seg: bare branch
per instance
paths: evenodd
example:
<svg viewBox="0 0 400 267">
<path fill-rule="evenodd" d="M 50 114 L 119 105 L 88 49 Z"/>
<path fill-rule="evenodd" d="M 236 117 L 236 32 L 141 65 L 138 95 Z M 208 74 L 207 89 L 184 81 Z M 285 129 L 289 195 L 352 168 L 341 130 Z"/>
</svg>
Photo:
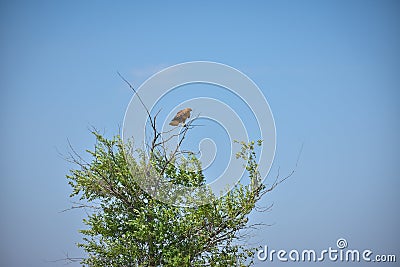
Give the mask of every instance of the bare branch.
<svg viewBox="0 0 400 267">
<path fill-rule="evenodd" d="M 59 213 L 61 213 L 72 210 L 77 209 L 82 209 L 82 208 L 84 209 L 89 208 L 87 209 L 92 209 L 97 210 L 102 208 L 98 206 L 85 204 L 77 202 L 72 202 L 72 204 L 75 204 L 69 208 L 59 211 Z"/>
<path fill-rule="evenodd" d="M 65 257 L 65 258 L 53 260 L 44 260 L 44 262 L 48 263 L 65 262 L 65 266 L 66 265 L 76 262 L 80 262 L 85 259 L 81 257 L 71 257 L 67 254 L 69 253 L 64 253 Z"/>
</svg>

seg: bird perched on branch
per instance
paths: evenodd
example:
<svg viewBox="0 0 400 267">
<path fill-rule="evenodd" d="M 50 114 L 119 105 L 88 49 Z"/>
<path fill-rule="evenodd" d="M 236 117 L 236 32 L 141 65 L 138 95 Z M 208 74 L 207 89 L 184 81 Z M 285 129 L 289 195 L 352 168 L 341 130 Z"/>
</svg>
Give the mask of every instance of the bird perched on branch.
<svg viewBox="0 0 400 267">
<path fill-rule="evenodd" d="M 185 127 L 185 123 L 186 119 L 190 118 L 190 112 L 193 110 L 190 108 L 186 108 L 177 112 L 177 114 L 175 116 L 169 124 L 169 125 L 174 126 L 178 126 L 181 122 Z"/>
</svg>

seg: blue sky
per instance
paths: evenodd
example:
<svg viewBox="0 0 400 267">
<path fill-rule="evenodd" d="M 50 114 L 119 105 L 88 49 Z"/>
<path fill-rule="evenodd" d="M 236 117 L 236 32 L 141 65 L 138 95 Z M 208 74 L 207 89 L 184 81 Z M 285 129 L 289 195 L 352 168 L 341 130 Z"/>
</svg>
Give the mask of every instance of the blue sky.
<svg viewBox="0 0 400 267">
<path fill-rule="evenodd" d="M 371 249 L 377 253 L 399 254 L 399 186 L 400 170 L 398 156 L 400 145 L 398 138 L 399 127 L 400 55 L 400 4 L 396 1 L 261 1 L 249 3 L 228 1 L 192 3 L 172 1 L 168 3 L 154 2 L 139 3 L 128 1 L 0 1 L 0 70 L 1 171 L 0 266 L 52 266 L 56 264 L 44 264 L 42 260 L 62 258 L 64 252 L 79 257 L 83 253 L 73 245 L 81 239 L 77 232 L 82 226 L 83 212 L 58 213 L 71 205 L 65 175 L 72 166 L 57 154 L 68 152 L 67 137 L 79 153 L 95 144 L 87 128 L 94 125 L 108 136 L 118 133 L 132 93 L 116 75 L 118 70 L 137 86 L 161 68 L 188 61 L 203 60 L 220 62 L 241 70 L 258 84 L 271 106 L 277 128 L 277 150 L 271 178 L 279 168 L 282 174 L 292 171 L 302 142 L 304 147 L 295 175 L 262 200 L 264 205 L 275 203 L 271 212 L 253 214 L 251 220 L 274 225 L 256 231 L 251 242 L 277 249 L 324 249 L 335 244 L 337 238 L 346 237 L 350 248 Z M 294 262 L 292 266 L 307 266 Z M 256 261 L 260 267 L 268 265 Z"/>
</svg>

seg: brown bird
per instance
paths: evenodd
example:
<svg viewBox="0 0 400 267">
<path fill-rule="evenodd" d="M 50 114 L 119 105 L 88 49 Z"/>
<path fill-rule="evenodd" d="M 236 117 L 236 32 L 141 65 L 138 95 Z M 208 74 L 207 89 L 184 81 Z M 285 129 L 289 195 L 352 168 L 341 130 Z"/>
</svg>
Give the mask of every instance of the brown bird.
<svg viewBox="0 0 400 267">
<path fill-rule="evenodd" d="M 177 126 L 181 123 L 182 123 L 184 127 L 185 123 L 185 122 L 187 118 L 190 118 L 190 112 L 193 110 L 190 108 L 185 108 L 185 109 L 178 111 L 174 118 L 173 117 L 172 121 L 168 124 L 172 126 Z"/>
</svg>

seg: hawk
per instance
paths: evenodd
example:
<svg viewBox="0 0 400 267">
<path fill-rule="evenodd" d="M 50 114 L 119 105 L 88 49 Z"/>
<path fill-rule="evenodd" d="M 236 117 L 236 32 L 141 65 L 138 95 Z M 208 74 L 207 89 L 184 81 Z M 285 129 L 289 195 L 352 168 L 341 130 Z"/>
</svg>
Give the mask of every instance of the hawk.
<svg viewBox="0 0 400 267">
<path fill-rule="evenodd" d="M 184 126 L 185 124 L 186 119 L 190 117 L 190 112 L 193 110 L 190 108 L 186 108 L 177 112 L 177 113 L 170 123 L 168 124 L 172 126 L 178 126 L 181 122 Z"/>
</svg>

